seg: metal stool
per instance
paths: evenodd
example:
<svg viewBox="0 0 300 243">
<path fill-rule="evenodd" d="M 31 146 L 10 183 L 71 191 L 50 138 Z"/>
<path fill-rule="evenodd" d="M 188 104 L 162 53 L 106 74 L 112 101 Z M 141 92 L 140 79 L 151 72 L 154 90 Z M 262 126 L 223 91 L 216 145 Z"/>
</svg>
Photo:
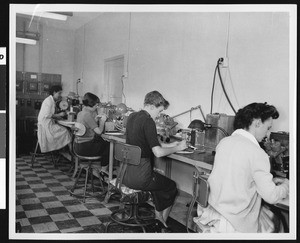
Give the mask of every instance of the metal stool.
<svg viewBox="0 0 300 243">
<path fill-rule="evenodd" d="M 91 183 L 92 189 L 93 194 L 94 192 L 94 188 L 95 186 L 93 180 L 93 172 L 95 171 L 98 175 L 100 183 L 100 187 L 102 188 L 102 193 L 100 194 L 104 194 L 106 192 L 104 188 L 102 180 L 101 171 L 102 167 L 99 161 L 101 158 L 101 156 L 89 157 L 84 156 L 80 156 L 76 153 L 76 157 L 81 160 L 88 160 L 88 162 L 80 162 L 79 166 L 80 168 L 79 172 L 77 176 L 74 184 L 70 192 L 70 195 L 74 196 L 83 197 L 83 202 L 85 202 L 85 197 L 91 197 L 86 195 L 88 180 L 89 174 L 90 176 Z M 83 195 L 75 194 L 74 191 L 78 185 L 79 180 L 83 170 L 85 170 L 86 175 L 85 176 L 85 181 Z M 96 161 L 98 162 L 94 163 L 92 163 Z"/>
<path fill-rule="evenodd" d="M 155 218 L 154 212 L 141 208 L 140 205 L 149 201 L 151 197 L 151 193 L 149 191 L 135 190 L 128 187 L 122 184 L 124 175 L 126 171 L 128 164 L 137 165 L 140 163 L 141 155 L 141 151 L 140 147 L 122 143 L 116 143 L 114 155 L 116 160 L 120 161 L 120 166 L 117 177 L 110 182 L 112 185 L 114 190 L 118 191 L 122 195 L 120 200 L 121 204 L 121 208 L 113 212 L 110 217 L 112 221 L 106 225 L 106 233 L 109 227 L 112 223 L 122 224 L 120 225 L 135 227 L 141 227 L 144 233 L 146 233 L 145 227 L 150 225 L 154 225 L 158 222 Z M 145 215 L 141 217 L 140 212 L 143 211 Z"/>
<path fill-rule="evenodd" d="M 83 197 L 83 202 L 85 202 L 85 198 L 90 196 L 87 196 L 86 193 L 89 175 L 90 175 L 92 190 L 93 194 L 94 192 L 94 188 L 95 186 L 93 180 L 93 174 L 94 170 L 96 172 L 100 182 L 100 186 L 102 189 L 102 195 L 106 192 L 103 185 L 101 172 L 102 174 L 102 167 L 100 161 L 102 157 L 103 156 L 83 156 L 76 153 L 75 146 L 76 140 L 76 136 L 82 136 L 85 132 L 85 128 L 82 124 L 78 123 L 76 123 L 73 129 L 74 138 L 73 139 L 72 150 L 73 155 L 77 157 L 78 160 L 80 160 L 79 167 L 80 169 L 75 181 L 74 185 L 70 191 L 70 195 L 74 196 Z M 79 180 L 83 170 L 85 170 L 86 173 L 85 177 L 85 181 L 83 195 L 75 194 L 74 191 L 78 185 Z M 88 162 L 83 162 L 83 161 L 87 161 Z"/>
<path fill-rule="evenodd" d="M 36 139 L 36 143 L 35 148 L 33 153 L 31 153 L 31 166 L 32 168 L 35 161 L 35 159 L 38 153 L 37 153 L 39 145 L 38 139 L 37 136 L 37 130 L 39 129 L 35 128 L 34 130 L 34 134 L 35 134 L 37 141 Z M 58 156 L 57 160 L 55 160 L 53 152 L 51 151 L 52 152 L 48 152 L 50 153 L 53 165 L 56 167 L 57 162 L 59 161 L 59 157 Z M 41 154 L 43 154 L 42 152 Z"/>
</svg>

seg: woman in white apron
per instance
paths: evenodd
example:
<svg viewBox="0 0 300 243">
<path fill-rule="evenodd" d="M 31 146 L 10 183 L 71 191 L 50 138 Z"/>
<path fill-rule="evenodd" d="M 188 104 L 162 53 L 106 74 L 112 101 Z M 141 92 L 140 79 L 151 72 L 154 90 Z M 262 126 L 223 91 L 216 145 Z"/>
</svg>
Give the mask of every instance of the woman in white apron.
<svg viewBox="0 0 300 243">
<path fill-rule="evenodd" d="M 40 147 L 42 153 L 58 150 L 62 148 L 71 143 L 71 137 L 70 133 L 68 129 L 56 123 L 55 120 L 62 119 L 63 116 L 65 116 L 65 112 L 61 112 L 55 115 L 55 102 L 61 99 L 62 87 L 59 85 L 53 85 L 50 90 L 50 95 L 43 101 L 38 117 L 38 139 Z"/>
</svg>

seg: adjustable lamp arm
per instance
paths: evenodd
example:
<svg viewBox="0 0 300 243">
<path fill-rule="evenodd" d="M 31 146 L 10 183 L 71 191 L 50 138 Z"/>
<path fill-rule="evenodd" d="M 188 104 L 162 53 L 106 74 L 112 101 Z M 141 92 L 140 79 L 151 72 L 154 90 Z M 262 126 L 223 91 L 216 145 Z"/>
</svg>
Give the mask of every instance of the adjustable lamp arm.
<svg viewBox="0 0 300 243">
<path fill-rule="evenodd" d="M 206 120 L 203 112 L 200 105 L 198 105 L 198 106 L 190 108 L 190 109 L 181 113 L 171 117 L 172 118 L 174 118 L 184 114 L 190 112 L 194 110 L 199 109 L 202 115 L 205 122 L 206 122 Z"/>
</svg>

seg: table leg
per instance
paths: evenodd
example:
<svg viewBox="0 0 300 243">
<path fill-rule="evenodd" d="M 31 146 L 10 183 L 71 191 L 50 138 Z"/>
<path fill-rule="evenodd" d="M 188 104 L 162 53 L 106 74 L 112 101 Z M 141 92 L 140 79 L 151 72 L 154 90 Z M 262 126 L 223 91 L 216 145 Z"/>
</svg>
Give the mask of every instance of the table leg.
<svg viewBox="0 0 300 243">
<path fill-rule="evenodd" d="M 109 200 L 112 193 L 111 192 L 111 186 L 110 182 L 113 178 L 113 168 L 114 156 L 113 158 L 114 154 L 114 141 L 110 141 L 110 145 L 109 160 L 109 176 L 108 180 L 107 184 L 108 182 L 108 187 L 106 195 L 104 201 L 105 204 L 107 204 Z"/>
<path fill-rule="evenodd" d="M 171 180 L 171 174 L 172 166 L 172 162 L 173 160 L 172 159 L 168 159 L 166 162 L 166 172 L 165 173 L 166 177 L 170 178 Z"/>
<path fill-rule="evenodd" d="M 75 178 L 78 168 L 78 159 L 76 156 L 74 159 L 74 172 L 72 176 L 74 178 Z"/>
</svg>

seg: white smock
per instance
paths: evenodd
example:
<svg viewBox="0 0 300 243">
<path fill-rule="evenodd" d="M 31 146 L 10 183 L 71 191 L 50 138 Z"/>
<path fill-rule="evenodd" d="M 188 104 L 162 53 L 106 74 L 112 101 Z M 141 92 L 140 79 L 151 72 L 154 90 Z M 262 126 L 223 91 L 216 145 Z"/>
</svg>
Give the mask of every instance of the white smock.
<svg viewBox="0 0 300 243">
<path fill-rule="evenodd" d="M 60 149 L 64 147 L 71 142 L 71 137 L 70 133 L 67 128 L 60 125 L 56 123 L 52 116 L 55 112 L 55 102 L 52 95 L 50 95 L 43 101 L 38 117 L 38 140 L 40 147 L 42 153 L 48 152 Z"/>
<path fill-rule="evenodd" d="M 248 132 L 242 129 L 237 129 L 231 136 L 221 140 L 216 149 L 216 154 L 213 169 L 208 179 L 210 188 L 209 201 L 208 199 L 209 206 L 205 208 L 198 207 L 198 217 L 194 218 L 195 223 L 207 224 L 211 226 L 211 232 L 245 232 L 249 233 L 264 232 L 271 232 L 275 229 L 272 221 L 273 213 L 265 206 L 260 205 L 263 198 L 268 204 L 276 204 L 282 199 L 288 196 L 288 179 L 280 185 L 276 185 L 273 181 L 273 177 L 270 171 L 270 164 L 268 156 L 258 143 L 254 136 Z"/>
</svg>

